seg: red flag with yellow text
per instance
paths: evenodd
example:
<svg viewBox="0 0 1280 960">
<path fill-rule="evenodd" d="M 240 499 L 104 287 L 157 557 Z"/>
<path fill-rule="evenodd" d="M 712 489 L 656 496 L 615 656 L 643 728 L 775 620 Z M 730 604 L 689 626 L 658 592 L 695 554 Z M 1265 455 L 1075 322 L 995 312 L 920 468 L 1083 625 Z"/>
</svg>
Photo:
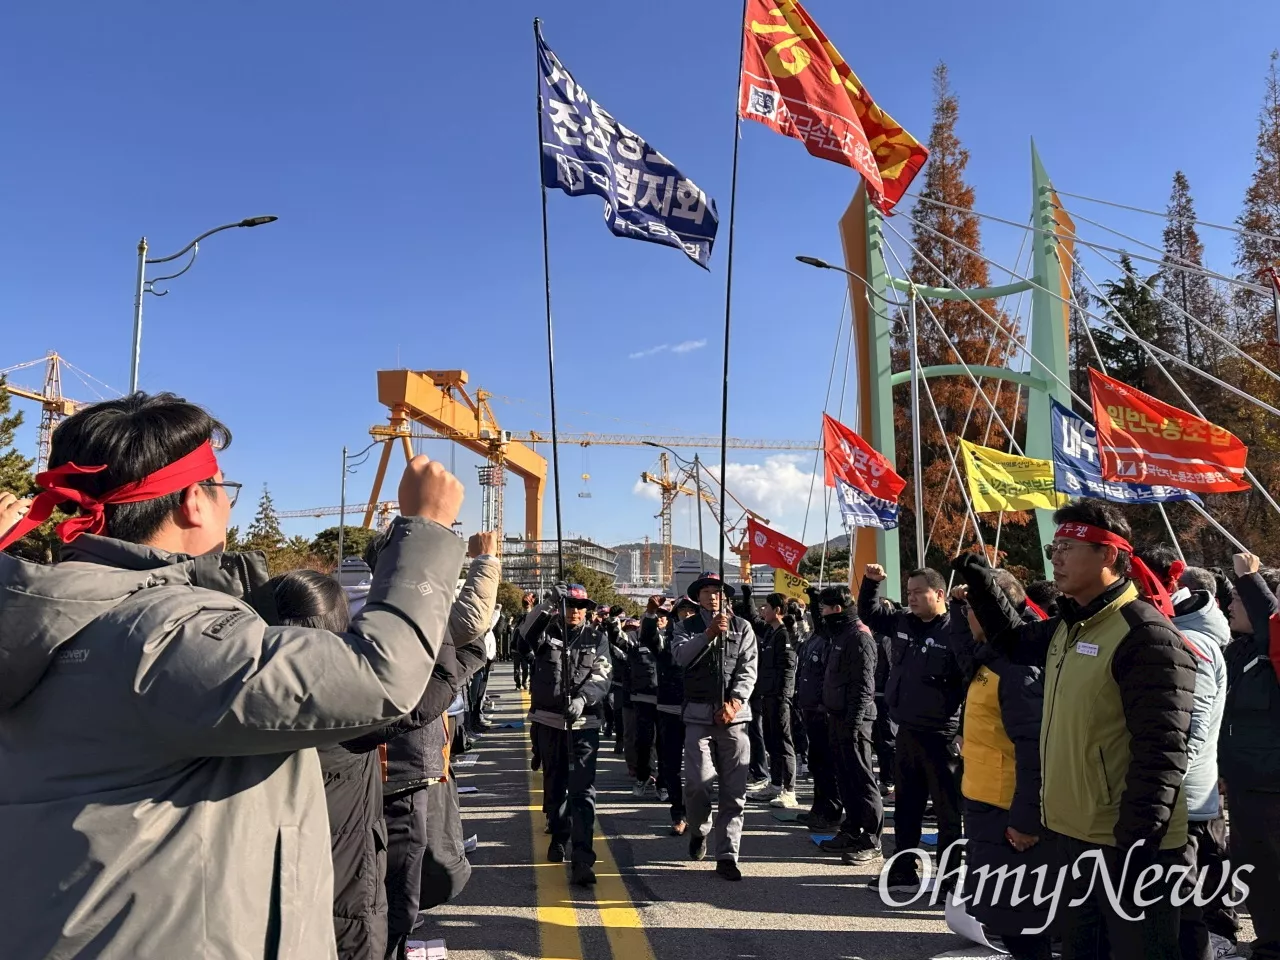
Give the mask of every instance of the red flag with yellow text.
<svg viewBox="0 0 1280 960">
<path fill-rule="evenodd" d="M 887 213 L 898 201 L 927 159 L 928 151 L 876 104 L 844 59 L 796 0 L 748 0 L 745 33 L 743 74 L 740 79 L 739 116 L 762 123 L 780 133 L 801 140 L 810 154 L 852 167 L 866 179 L 869 195 L 878 208 Z"/>
<path fill-rule="evenodd" d="M 1146 394 L 1126 384 L 1089 369 L 1101 470 L 1105 480 L 1168 486 L 1201 493 L 1224 493 L 1246 491 L 1251 487 L 1244 476 L 1248 447 L 1229 431 Z"/>
<path fill-rule="evenodd" d="M 749 517 L 747 531 L 751 563 L 770 566 L 776 569 L 785 569 L 798 574 L 798 567 L 805 554 L 807 549 L 803 544 L 784 535 Z"/>
</svg>

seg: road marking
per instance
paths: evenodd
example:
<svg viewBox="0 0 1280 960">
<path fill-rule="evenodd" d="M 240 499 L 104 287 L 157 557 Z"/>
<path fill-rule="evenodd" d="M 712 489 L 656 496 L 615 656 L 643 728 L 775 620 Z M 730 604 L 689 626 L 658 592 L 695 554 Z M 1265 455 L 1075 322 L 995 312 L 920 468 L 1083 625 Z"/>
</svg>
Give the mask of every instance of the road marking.
<svg viewBox="0 0 1280 960">
<path fill-rule="evenodd" d="M 598 854 L 596 869 L 598 879 L 596 895 L 598 908 L 614 960 L 654 960 L 655 956 L 644 929 L 644 923 L 620 875 L 620 870 L 596 819 L 595 844 Z"/>
<path fill-rule="evenodd" d="M 527 768 L 530 803 L 528 807 L 537 891 L 537 915 L 542 957 L 546 960 L 582 960 L 583 952 L 578 913 L 568 882 L 567 871 L 562 865 L 542 863 L 542 844 L 548 840 L 543 831 L 541 776 Z M 643 920 L 622 879 L 618 865 L 601 830 L 598 815 L 593 839 L 597 855 L 596 871 L 598 879 L 593 902 L 583 905 L 598 910 L 613 960 L 655 960 L 655 954 L 644 930 Z M 522 705 L 527 714 L 529 706 L 528 692 L 521 692 Z"/>
</svg>

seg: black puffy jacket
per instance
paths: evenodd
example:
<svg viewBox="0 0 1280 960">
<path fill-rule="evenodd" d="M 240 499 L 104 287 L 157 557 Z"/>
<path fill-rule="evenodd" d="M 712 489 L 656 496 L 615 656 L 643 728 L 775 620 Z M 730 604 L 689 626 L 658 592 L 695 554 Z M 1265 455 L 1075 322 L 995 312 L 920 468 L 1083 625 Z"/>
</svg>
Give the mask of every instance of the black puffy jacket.
<svg viewBox="0 0 1280 960">
<path fill-rule="evenodd" d="M 638 635 L 632 635 L 623 630 L 617 645 L 626 652 L 626 675 L 627 691 L 630 701 L 639 698 L 644 702 L 656 703 L 659 683 L 659 673 L 657 657 L 650 645 L 643 643 Z"/>
<path fill-rule="evenodd" d="M 1280 681 L 1271 659 L 1273 652 L 1270 637 L 1273 629 L 1280 635 L 1280 625 L 1273 624 L 1272 618 L 1280 615 L 1280 606 L 1260 575 L 1254 574 L 1238 579 L 1237 588 L 1253 625 L 1253 633 L 1233 640 L 1224 650 L 1228 673 L 1228 691 L 1219 741 L 1219 769 L 1230 790 L 1250 790 L 1280 793 Z"/>
<path fill-rule="evenodd" d="M 782 622 L 770 627 L 762 621 L 753 626 L 759 638 L 759 655 L 758 678 L 753 696 L 758 698 L 789 699 L 795 694 L 797 667 L 797 654 L 794 635 Z"/>
<path fill-rule="evenodd" d="M 902 727 L 921 732 L 939 732 L 953 736 L 959 731 L 960 712 L 972 669 L 971 651 L 952 649 L 949 612 L 926 622 L 878 595 L 881 584 L 864 577 L 858 601 L 858 615 L 873 631 L 890 636 L 892 655 L 885 691 L 885 703 L 891 718 Z"/>
<path fill-rule="evenodd" d="M 657 691 L 657 702 L 659 706 L 679 707 L 683 705 L 684 694 L 683 671 L 675 662 L 671 650 L 671 641 L 674 630 L 674 618 L 668 618 L 666 630 L 658 630 L 657 617 L 645 616 L 641 621 L 640 640 L 653 654 L 657 669 L 658 678 Z"/>
<path fill-rule="evenodd" d="M 797 669 L 796 706 L 803 711 L 814 711 L 823 709 L 823 693 L 828 645 L 825 633 L 820 629 L 812 633 L 800 650 Z"/>
<path fill-rule="evenodd" d="M 875 642 L 870 630 L 853 613 L 845 612 L 823 617 L 824 632 L 829 636 L 822 688 L 822 704 L 829 715 L 838 719 L 843 723 L 858 724 L 875 719 L 877 714 L 874 693 L 874 681 L 877 655 Z"/>
</svg>

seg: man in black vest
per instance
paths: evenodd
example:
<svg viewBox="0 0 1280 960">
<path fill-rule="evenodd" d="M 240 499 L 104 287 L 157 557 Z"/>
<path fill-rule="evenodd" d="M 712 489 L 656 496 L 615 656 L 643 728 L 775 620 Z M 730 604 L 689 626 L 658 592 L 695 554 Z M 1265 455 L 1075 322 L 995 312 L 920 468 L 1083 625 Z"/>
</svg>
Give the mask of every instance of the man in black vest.
<svg viewBox="0 0 1280 960">
<path fill-rule="evenodd" d="M 572 883 L 585 886 L 595 884 L 593 837 L 595 818 L 595 780 L 603 700 L 609 689 L 611 666 L 607 639 L 602 632 L 586 623 L 587 613 L 596 607 L 580 584 L 560 584 L 531 626 L 526 636 L 534 652 L 530 714 L 535 751 L 542 761 L 545 811 L 552 835 L 546 859 L 553 863 L 564 862 L 567 845 L 572 842 Z"/>
<path fill-rule="evenodd" d="M 739 881 L 743 877 L 737 865 L 745 809 L 750 751 L 745 725 L 751 718 L 749 702 L 757 678 L 757 641 L 749 622 L 723 611 L 732 592 L 715 574 L 705 574 L 688 588 L 688 596 L 698 602 L 700 610 L 677 626 L 672 645 L 673 660 L 684 669 L 686 741 L 685 750 L 687 817 L 691 828 L 690 855 L 693 860 L 704 860 L 712 827 L 710 797 L 712 780 L 719 778 L 719 809 L 715 821 L 717 873 L 726 880 Z"/>
</svg>

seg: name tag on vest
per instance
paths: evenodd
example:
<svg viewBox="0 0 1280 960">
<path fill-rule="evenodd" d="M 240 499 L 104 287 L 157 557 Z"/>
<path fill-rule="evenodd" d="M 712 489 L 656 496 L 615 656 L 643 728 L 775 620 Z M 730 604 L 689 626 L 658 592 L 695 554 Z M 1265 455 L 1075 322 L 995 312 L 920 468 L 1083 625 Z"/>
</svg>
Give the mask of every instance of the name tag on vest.
<svg viewBox="0 0 1280 960">
<path fill-rule="evenodd" d="M 1076 650 L 1081 654 L 1092 657 L 1097 657 L 1099 650 L 1098 644 L 1082 642 L 1076 643 Z"/>
</svg>

